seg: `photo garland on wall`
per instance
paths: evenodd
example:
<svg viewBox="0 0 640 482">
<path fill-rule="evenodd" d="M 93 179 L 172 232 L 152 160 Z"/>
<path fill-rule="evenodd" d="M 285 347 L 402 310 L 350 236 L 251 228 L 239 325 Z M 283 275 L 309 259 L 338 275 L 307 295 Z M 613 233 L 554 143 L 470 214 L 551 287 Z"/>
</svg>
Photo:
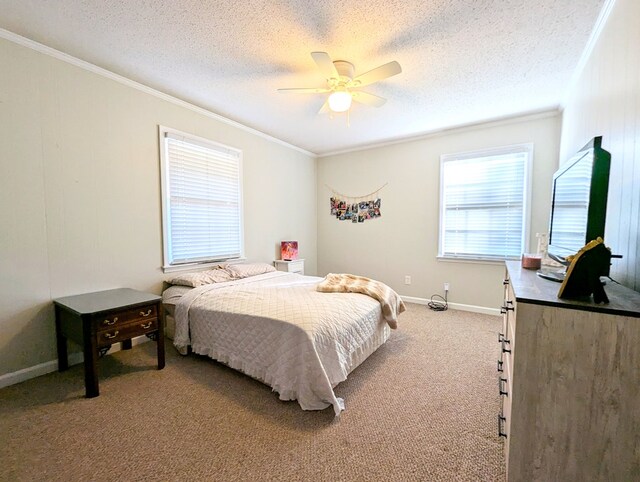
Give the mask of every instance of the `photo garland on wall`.
<svg viewBox="0 0 640 482">
<path fill-rule="evenodd" d="M 334 195 L 330 199 L 330 214 L 340 221 L 349 221 L 352 223 L 362 223 L 367 220 L 374 219 L 381 217 L 381 199 L 378 195 L 379 192 L 386 184 L 377 190 L 367 195 L 358 197 L 345 196 L 332 189 Z"/>
</svg>

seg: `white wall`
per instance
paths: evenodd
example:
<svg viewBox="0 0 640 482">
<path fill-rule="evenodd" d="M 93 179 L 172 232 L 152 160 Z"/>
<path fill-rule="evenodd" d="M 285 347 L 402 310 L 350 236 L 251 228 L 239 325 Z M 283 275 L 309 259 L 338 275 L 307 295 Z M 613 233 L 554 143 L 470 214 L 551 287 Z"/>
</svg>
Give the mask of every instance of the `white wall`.
<svg viewBox="0 0 640 482">
<path fill-rule="evenodd" d="M 52 298 L 116 287 L 128 287 L 160 293 L 163 278 L 159 165 L 158 124 L 171 127 L 241 149 L 243 153 L 246 256 L 250 259 L 270 262 L 277 257 L 280 240 L 297 238 L 309 275 L 316 272 L 316 161 L 312 156 L 144 92 L 0 38 L 0 237 L 0 376 L 56 359 Z"/>
<path fill-rule="evenodd" d="M 444 132 L 421 139 L 365 150 L 319 158 L 318 165 L 318 272 L 322 276 L 329 272 L 351 272 L 381 280 L 403 295 L 429 299 L 433 293 L 443 294 L 443 282 L 450 282 L 449 302 L 497 309 L 502 301 L 503 263 L 477 263 L 437 260 L 438 242 L 440 155 L 529 142 L 534 144 L 532 221 L 531 228 L 531 250 L 536 248 L 535 232 L 547 232 L 552 174 L 558 167 L 560 117 L 556 112 Z M 337 220 L 330 215 L 329 199 L 332 193 L 326 186 L 346 195 L 359 196 L 370 192 L 387 182 L 387 186 L 380 192 L 383 217 L 356 224 Z M 404 285 L 404 275 L 412 276 L 412 285 Z"/>
<path fill-rule="evenodd" d="M 561 145 L 561 162 L 566 161 L 571 155 L 595 136 L 603 136 L 603 147 L 611 152 L 611 168 L 605 237 L 605 243 L 616 253 L 624 255 L 623 259 L 613 259 L 611 276 L 630 288 L 640 291 L 640 81 L 640 3 L 636 0 L 617 0 L 614 5 L 584 69 L 568 98 L 563 114 Z"/>
</svg>

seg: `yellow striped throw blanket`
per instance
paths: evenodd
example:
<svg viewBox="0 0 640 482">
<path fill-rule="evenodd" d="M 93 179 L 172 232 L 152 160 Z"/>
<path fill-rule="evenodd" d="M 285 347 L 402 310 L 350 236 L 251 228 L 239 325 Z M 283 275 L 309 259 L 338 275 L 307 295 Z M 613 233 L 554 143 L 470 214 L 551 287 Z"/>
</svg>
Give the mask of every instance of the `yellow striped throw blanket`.
<svg viewBox="0 0 640 482">
<path fill-rule="evenodd" d="M 339 292 L 344 293 L 348 292 L 365 294 L 375 299 L 380 302 L 384 318 L 392 329 L 397 329 L 397 316 L 406 310 L 405 306 L 399 295 L 392 289 L 384 283 L 364 277 L 350 274 L 337 274 L 329 273 L 324 280 L 317 285 L 317 291 L 335 293 Z"/>
</svg>

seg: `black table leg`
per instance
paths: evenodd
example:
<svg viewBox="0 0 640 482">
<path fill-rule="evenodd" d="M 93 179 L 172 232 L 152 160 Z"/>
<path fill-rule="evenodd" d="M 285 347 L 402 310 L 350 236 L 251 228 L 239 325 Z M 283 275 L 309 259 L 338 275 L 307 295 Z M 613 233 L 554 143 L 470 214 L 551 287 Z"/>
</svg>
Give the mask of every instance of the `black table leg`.
<svg viewBox="0 0 640 482">
<path fill-rule="evenodd" d="M 57 348 L 58 362 L 58 371 L 60 372 L 64 371 L 68 369 L 68 360 L 67 341 L 65 337 L 62 332 L 62 326 L 61 313 L 60 309 L 56 304 L 55 309 L 56 337 Z"/>
<path fill-rule="evenodd" d="M 91 398 L 99 396 L 99 391 L 97 365 L 98 357 L 96 337 L 92 335 L 91 319 L 83 317 L 83 335 L 84 341 L 83 345 L 84 363 L 85 381 L 86 397 Z"/>
<path fill-rule="evenodd" d="M 159 370 L 164 368 L 165 364 L 165 357 L 164 334 L 164 311 L 163 307 L 160 302 L 158 305 L 158 331 L 156 340 L 157 346 L 157 361 Z"/>
</svg>

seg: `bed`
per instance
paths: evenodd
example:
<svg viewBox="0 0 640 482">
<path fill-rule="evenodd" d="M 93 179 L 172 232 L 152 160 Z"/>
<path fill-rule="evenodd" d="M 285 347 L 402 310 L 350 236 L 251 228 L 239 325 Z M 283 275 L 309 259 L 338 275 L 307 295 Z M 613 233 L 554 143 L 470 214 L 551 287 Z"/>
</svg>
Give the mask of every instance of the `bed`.
<svg viewBox="0 0 640 482">
<path fill-rule="evenodd" d="M 189 346 L 194 353 L 210 357 L 265 383 L 278 393 L 281 400 L 296 400 L 303 410 L 319 410 L 332 406 L 337 416 L 344 408 L 344 401 L 335 395 L 333 388 L 389 338 L 390 328 L 382 313 L 380 302 L 368 295 L 357 293 L 320 293 L 316 289 L 323 278 L 269 270 L 260 274 L 253 274 L 239 279 L 234 274 L 227 280 L 219 280 L 194 287 L 172 286 L 163 292 L 163 301 L 170 318 L 168 322 L 169 332 L 179 353 L 187 354 Z"/>
</svg>

